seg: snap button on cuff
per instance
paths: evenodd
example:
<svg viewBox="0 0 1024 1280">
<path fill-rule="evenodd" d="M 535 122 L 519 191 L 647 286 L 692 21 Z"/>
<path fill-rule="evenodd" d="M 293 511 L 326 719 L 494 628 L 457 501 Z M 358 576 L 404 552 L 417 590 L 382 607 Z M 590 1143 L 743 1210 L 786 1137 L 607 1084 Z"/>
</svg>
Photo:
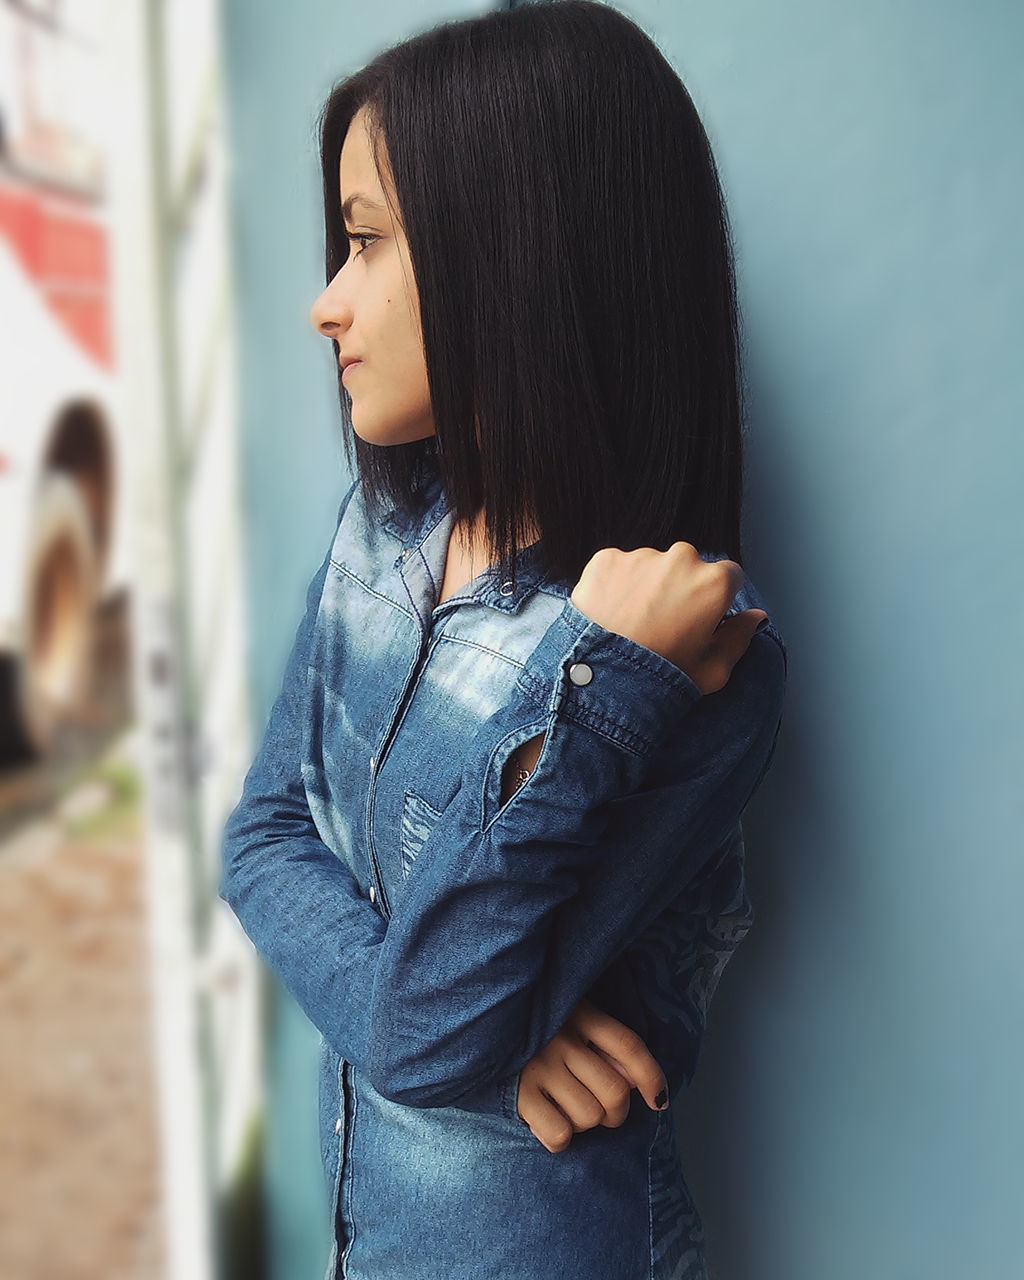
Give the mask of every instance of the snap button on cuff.
<svg viewBox="0 0 1024 1280">
<path fill-rule="evenodd" d="M 514 585 L 511 581 L 507 581 L 502 583 L 499 589 L 500 593 L 504 596 L 508 596 L 514 593 Z"/>
<path fill-rule="evenodd" d="M 569 677 L 572 682 L 579 686 L 589 684 L 593 677 L 593 672 L 591 667 L 585 663 L 574 663 L 569 669 Z"/>
</svg>

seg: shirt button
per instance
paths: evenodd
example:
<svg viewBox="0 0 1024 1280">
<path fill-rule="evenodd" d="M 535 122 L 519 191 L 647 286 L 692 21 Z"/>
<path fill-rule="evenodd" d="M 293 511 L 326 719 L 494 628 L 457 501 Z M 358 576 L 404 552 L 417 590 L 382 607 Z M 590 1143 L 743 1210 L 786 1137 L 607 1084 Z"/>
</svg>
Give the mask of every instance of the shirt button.
<svg viewBox="0 0 1024 1280">
<path fill-rule="evenodd" d="M 370 885 L 369 890 L 369 899 L 371 903 L 375 902 L 376 896 L 376 891 L 374 885 Z"/>
<path fill-rule="evenodd" d="M 502 583 L 499 589 L 500 593 L 504 596 L 508 596 L 514 593 L 514 585 L 511 581 L 507 581 Z"/>
<path fill-rule="evenodd" d="M 373 770 L 376 764 L 376 756 L 372 754 L 369 760 L 370 769 Z"/>
<path fill-rule="evenodd" d="M 569 677 L 572 682 L 579 686 L 589 684 L 593 677 L 593 672 L 591 667 L 585 663 L 574 663 L 569 669 Z"/>
<path fill-rule="evenodd" d="M 403 549 L 400 555 L 400 559 L 404 561 L 408 557 L 410 553 L 410 549 Z"/>
<path fill-rule="evenodd" d="M 341 1117 L 338 1117 L 335 1124 L 334 1131 L 336 1135 L 340 1134 L 342 1127 L 343 1122 Z"/>
</svg>

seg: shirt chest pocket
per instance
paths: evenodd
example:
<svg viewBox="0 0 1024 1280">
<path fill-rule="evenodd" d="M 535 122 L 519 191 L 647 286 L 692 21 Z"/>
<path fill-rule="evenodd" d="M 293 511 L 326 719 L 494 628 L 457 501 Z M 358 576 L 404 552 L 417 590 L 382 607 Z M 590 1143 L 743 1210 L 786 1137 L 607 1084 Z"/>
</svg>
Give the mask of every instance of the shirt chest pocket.
<svg viewBox="0 0 1024 1280">
<path fill-rule="evenodd" d="M 403 879 L 407 878 L 411 867 L 441 812 L 414 792 L 406 789 L 404 793 L 400 829 L 401 870 Z"/>
</svg>

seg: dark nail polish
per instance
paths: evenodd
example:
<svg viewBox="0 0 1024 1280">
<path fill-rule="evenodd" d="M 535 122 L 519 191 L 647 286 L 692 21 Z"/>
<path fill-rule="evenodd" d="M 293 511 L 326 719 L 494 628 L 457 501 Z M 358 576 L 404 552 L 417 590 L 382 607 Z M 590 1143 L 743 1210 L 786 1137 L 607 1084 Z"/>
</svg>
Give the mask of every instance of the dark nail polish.
<svg viewBox="0 0 1024 1280">
<path fill-rule="evenodd" d="M 755 632 L 761 632 L 765 630 L 769 625 L 769 618 L 760 620 L 755 629 Z"/>
<path fill-rule="evenodd" d="M 655 1098 L 655 1104 L 658 1109 L 664 1109 L 667 1105 L 667 1091 L 663 1088 Z"/>
</svg>

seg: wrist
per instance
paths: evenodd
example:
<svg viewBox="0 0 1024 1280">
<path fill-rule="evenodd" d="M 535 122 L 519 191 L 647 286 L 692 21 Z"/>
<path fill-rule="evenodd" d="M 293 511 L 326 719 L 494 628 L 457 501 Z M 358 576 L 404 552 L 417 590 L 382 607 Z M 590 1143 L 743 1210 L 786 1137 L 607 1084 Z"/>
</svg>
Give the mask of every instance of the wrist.
<svg viewBox="0 0 1024 1280">
<path fill-rule="evenodd" d="M 604 734 L 643 757 L 661 744 L 681 718 L 702 697 L 701 690 L 683 670 L 654 650 L 611 630 L 583 614 L 568 596 L 563 608 L 531 654 L 516 683 L 538 706 Z"/>
</svg>

